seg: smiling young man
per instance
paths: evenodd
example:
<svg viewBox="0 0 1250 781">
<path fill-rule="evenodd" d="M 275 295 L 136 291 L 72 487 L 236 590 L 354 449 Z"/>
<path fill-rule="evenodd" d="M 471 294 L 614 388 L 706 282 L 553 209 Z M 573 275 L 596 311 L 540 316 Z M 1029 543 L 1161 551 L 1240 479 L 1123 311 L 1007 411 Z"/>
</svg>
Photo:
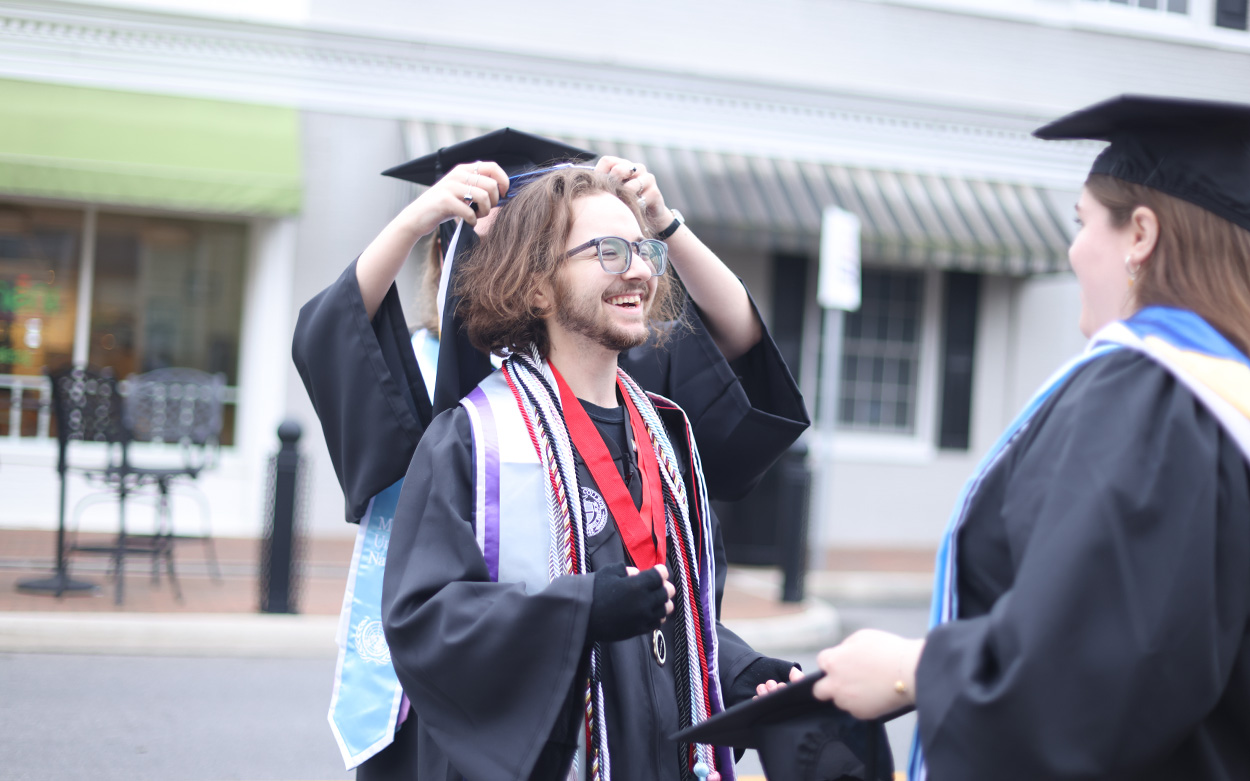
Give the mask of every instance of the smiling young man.
<svg viewBox="0 0 1250 781">
<path fill-rule="evenodd" d="M 417 447 L 396 511 L 383 588 L 384 624 L 393 662 L 417 720 L 419 779 L 732 779 L 732 756 L 709 746 L 674 743 L 668 736 L 754 694 L 757 683 L 790 675 L 791 663 L 760 656 L 716 620 L 724 568 L 718 529 L 708 506 L 697 454 L 683 412 L 669 401 L 645 393 L 617 366 L 620 352 L 662 335 L 680 300 L 662 242 L 645 237 L 636 196 L 617 181 L 591 170 L 572 168 L 549 173 L 515 198 L 465 265 L 459 282 L 465 326 L 475 346 L 510 357 L 455 408 L 435 419 Z"/>
</svg>

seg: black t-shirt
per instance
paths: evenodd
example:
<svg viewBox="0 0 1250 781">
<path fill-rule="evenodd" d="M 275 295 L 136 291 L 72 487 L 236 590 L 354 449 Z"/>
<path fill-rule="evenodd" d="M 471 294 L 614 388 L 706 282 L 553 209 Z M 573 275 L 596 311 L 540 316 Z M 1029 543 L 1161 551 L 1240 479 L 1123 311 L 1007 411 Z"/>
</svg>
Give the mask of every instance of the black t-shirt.
<svg viewBox="0 0 1250 781">
<path fill-rule="evenodd" d="M 627 410 L 623 403 L 613 408 L 605 408 L 579 399 L 584 409 L 602 436 L 620 475 L 629 489 L 636 506 L 641 508 L 641 482 L 634 479 L 636 471 L 636 453 L 632 445 L 632 437 L 627 418 Z M 577 454 L 580 461 L 582 454 Z"/>
</svg>

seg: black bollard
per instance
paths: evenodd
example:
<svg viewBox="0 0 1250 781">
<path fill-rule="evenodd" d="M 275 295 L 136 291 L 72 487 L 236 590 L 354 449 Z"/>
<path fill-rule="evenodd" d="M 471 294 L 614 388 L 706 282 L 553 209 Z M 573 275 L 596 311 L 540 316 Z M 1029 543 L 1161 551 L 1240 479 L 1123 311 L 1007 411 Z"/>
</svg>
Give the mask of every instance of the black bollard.
<svg viewBox="0 0 1250 781">
<path fill-rule="evenodd" d="M 281 444 L 279 451 L 271 460 L 267 510 L 266 534 L 262 543 L 260 610 L 267 613 L 296 613 L 297 581 L 297 527 L 300 456 L 296 445 L 302 433 L 300 425 L 291 419 L 279 425 L 278 434 Z"/>
<path fill-rule="evenodd" d="M 808 537 L 811 473 L 807 463 L 807 449 L 804 443 L 796 441 L 782 457 L 774 468 L 779 482 L 777 516 L 780 521 L 780 562 L 784 576 L 782 594 L 782 602 L 800 602 L 804 599 L 808 552 Z"/>
</svg>

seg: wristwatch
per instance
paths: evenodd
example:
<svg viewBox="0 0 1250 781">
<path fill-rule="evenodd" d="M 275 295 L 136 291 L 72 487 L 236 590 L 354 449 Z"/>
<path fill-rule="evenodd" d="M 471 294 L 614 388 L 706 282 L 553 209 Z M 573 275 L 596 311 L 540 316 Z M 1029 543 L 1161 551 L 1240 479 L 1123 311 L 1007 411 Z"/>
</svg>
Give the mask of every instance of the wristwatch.
<svg viewBox="0 0 1250 781">
<path fill-rule="evenodd" d="M 686 220 L 677 209 L 670 209 L 674 219 L 665 229 L 657 234 L 656 239 L 665 240 L 673 235 Z"/>
</svg>

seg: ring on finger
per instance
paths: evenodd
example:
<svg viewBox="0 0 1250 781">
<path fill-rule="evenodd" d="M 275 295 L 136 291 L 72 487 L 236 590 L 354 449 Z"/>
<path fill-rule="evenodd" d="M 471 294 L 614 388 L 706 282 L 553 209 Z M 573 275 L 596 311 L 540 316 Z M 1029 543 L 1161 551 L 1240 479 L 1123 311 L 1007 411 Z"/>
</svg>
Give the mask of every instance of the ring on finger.
<svg viewBox="0 0 1250 781">
<path fill-rule="evenodd" d="M 461 199 L 466 203 L 472 203 L 474 200 L 471 187 Z"/>
</svg>

